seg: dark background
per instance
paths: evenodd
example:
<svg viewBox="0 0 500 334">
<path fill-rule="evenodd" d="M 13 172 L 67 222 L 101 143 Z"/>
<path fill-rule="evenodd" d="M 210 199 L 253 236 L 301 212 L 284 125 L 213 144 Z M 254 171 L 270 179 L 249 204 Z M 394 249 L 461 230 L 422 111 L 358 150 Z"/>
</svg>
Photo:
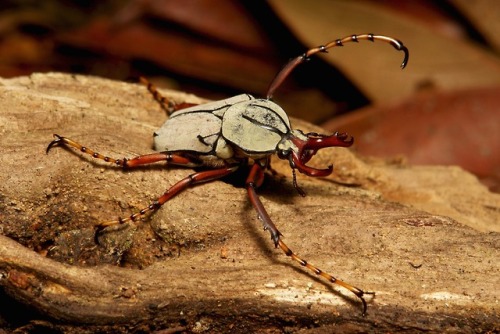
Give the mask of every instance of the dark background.
<svg viewBox="0 0 500 334">
<path fill-rule="evenodd" d="M 323 126 L 329 131 L 340 130 L 354 134 L 359 153 L 391 159 L 405 159 L 414 164 L 457 164 L 474 173 L 494 192 L 500 189 L 499 127 L 500 65 L 498 58 L 499 47 L 500 5 L 497 1 L 368 1 L 265 1 L 159 0 L 70 1 L 60 0 L 26 1 L 2 1 L 0 5 L 0 76 L 9 78 L 39 72 L 57 71 L 86 74 L 133 82 L 143 75 L 161 87 L 186 91 L 211 99 L 222 99 L 241 92 L 264 96 L 271 79 L 288 60 L 319 44 L 355 33 L 379 33 L 401 39 L 410 50 L 409 66 L 403 72 L 399 68 L 403 55 L 384 43 L 361 42 L 334 49 L 325 57 L 315 57 L 308 64 L 300 66 L 274 96 L 289 114 Z"/>
</svg>

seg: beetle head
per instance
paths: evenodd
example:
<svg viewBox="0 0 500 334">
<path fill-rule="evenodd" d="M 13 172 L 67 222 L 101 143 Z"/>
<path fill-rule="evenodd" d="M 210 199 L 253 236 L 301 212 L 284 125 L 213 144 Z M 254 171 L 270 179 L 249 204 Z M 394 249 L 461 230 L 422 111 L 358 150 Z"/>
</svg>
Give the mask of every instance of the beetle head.
<svg viewBox="0 0 500 334">
<path fill-rule="evenodd" d="M 299 130 L 292 130 L 281 141 L 278 146 L 278 158 L 289 160 L 292 169 L 298 169 L 300 172 L 309 176 L 316 176 L 323 177 L 331 174 L 334 166 L 330 165 L 325 169 L 319 169 L 306 165 L 319 149 L 333 147 L 348 147 L 352 145 L 354 141 L 353 138 L 344 133 L 340 133 L 336 132 L 331 135 L 325 135 L 314 133 L 309 133 L 305 134 Z"/>
</svg>

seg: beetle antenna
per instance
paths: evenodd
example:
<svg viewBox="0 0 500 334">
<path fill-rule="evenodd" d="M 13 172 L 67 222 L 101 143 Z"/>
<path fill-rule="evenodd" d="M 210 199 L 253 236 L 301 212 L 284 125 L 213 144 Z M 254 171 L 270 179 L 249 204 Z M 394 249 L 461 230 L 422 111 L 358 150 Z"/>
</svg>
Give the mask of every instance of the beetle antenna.
<svg viewBox="0 0 500 334">
<path fill-rule="evenodd" d="M 359 40 L 367 40 L 373 42 L 377 40 L 391 44 L 396 50 L 404 52 L 404 58 L 401 64 L 402 69 L 406 67 L 409 57 L 409 52 L 406 46 L 404 46 L 402 42 L 394 38 L 382 35 L 375 35 L 370 33 L 370 34 L 351 35 L 343 38 L 334 40 L 330 42 L 308 50 L 303 54 L 293 59 L 283 67 L 273 80 L 270 85 L 267 92 L 267 99 L 271 99 L 274 93 L 282 84 L 294 69 L 300 64 L 308 60 L 313 55 L 317 53 L 327 53 L 329 48 L 344 46 L 344 43 L 351 42 L 359 42 Z"/>
</svg>

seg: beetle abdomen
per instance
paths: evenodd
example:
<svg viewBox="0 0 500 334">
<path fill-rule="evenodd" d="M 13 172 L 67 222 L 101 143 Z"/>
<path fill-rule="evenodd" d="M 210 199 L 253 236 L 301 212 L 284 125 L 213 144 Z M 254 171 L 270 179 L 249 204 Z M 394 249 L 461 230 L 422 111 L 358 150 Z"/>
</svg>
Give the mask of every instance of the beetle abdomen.
<svg viewBox="0 0 500 334">
<path fill-rule="evenodd" d="M 192 113 L 186 114 L 181 117 L 173 117 L 166 122 L 154 135 L 154 140 L 155 150 L 172 152 L 177 151 L 187 151 L 196 152 L 202 154 L 210 154 L 213 150 L 215 143 L 220 135 L 221 119 L 210 113 Z"/>
<path fill-rule="evenodd" d="M 225 100 L 213 102 L 180 110 L 176 112 L 163 124 L 161 128 L 154 133 L 154 144 L 155 150 L 159 151 L 180 152 L 192 152 L 203 155 L 213 155 L 223 159 L 228 159 L 232 157 L 232 151 L 221 136 L 222 119 L 228 108 L 235 104 L 253 99 L 253 97 L 247 94 L 242 94 Z"/>
</svg>

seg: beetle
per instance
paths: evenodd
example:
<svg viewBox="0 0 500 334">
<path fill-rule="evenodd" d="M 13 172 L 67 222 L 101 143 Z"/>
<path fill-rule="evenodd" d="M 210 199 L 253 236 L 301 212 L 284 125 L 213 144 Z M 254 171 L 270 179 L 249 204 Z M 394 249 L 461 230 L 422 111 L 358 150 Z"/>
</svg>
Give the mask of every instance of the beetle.
<svg viewBox="0 0 500 334">
<path fill-rule="evenodd" d="M 154 145 L 157 152 L 129 158 L 117 159 L 105 156 L 66 137 L 54 133 L 54 140 L 49 143 L 45 152 L 58 145 L 66 145 L 101 160 L 112 163 L 125 169 L 160 162 L 172 165 L 202 169 L 177 182 L 156 200 L 143 209 L 126 218 L 100 223 L 96 225 L 98 231 L 110 226 L 137 221 L 141 216 L 157 210 L 170 199 L 191 186 L 225 177 L 244 165 L 249 165 L 250 169 L 246 182 L 246 188 L 250 201 L 263 224 L 264 229 L 269 231 L 275 247 L 279 247 L 287 256 L 333 284 L 340 286 L 350 291 L 361 300 L 363 308 L 362 315 L 366 315 L 367 305 L 365 295 L 375 293 L 360 289 L 327 273 L 298 256 L 283 242 L 281 233 L 271 219 L 258 196 L 256 190 L 263 184 L 265 171 L 270 169 L 270 157 L 275 154 L 281 159 L 287 160 L 292 170 L 293 185 L 302 196 L 306 195 L 297 184 L 295 171 L 314 177 L 323 177 L 329 175 L 334 171 L 332 165 L 320 169 L 306 165 L 319 149 L 331 147 L 350 147 L 353 143 L 353 138 L 344 133 L 336 133 L 329 135 L 314 133 L 308 133 L 292 128 L 286 112 L 277 104 L 271 100 L 274 93 L 296 67 L 318 53 L 326 53 L 328 49 L 341 46 L 348 42 L 357 42 L 361 40 L 387 42 L 397 50 L 405 53 L 401 68 L 407 67 L 409 52 L 401 41 L 388 36 L 369 34 L 359 34 L 345 37 L 311 49 L 288 62 L 275 77 L 268 89 L 266 98 L 256 98 L 248 94 L 242 94 L 223 100 L 199 105 L 173 102 L 160 94 L 154 85 L 141 78 L 148 90 L 166 111 L 169 117 L 162 127 L 154 133 Z"/>
</svg>

